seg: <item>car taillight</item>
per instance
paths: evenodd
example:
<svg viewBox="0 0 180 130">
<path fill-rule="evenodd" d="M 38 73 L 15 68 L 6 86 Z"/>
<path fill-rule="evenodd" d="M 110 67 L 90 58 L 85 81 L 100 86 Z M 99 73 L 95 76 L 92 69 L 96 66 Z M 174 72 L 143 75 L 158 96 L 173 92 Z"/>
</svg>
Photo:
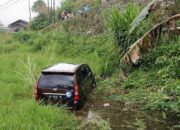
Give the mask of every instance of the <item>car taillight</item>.
<svg viewBox="0 0 180 130">
<path fill-rule="evenodd" d="M 76 104 L 79 99 L 79 87 L 76 81 L 75 84 L 74 91 L 75 89 L 74 94 L 74 103 Z"/>
<path fill-rule="evenodd" d="M 34 96 L 37 101 L 39 97 L 38 96 L 38 89 L 37 91 L 38 88 L 37 81 L 34 86 Z"/>
</svg>

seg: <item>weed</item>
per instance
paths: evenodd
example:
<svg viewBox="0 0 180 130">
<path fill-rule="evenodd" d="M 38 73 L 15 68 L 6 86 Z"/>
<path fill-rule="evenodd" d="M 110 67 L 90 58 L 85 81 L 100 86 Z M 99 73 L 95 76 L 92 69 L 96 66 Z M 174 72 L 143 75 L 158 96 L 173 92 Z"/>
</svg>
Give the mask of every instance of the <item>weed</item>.
<svg viewBox="0 0 180 130">
<path fill-rule="evenodd" d="M 128 33 L 132 22 L 137 15 L 139 11 L 138 12 L 138 8 L 135 5 L 131 4 L 129 4 L 124 11 L 125 12 L 120 12 L 118 8 L 113 8 L 112 11 L 110 19 L 109 19 L 107 24 L 110 28 L 112 31 L 114 35 L 114 37 L 116 41 L 119 46 L 123 51 L 127 50 L 127 49 L 130 45 L 131 44 L 133 43 L 134 39 L 134 37 L 137 38 L 133 35 L 129 35 L 129 33 Z"/>
<path fill-rule="evenodd" d="M 96 74 L 98 79 L 101 75 L 105 76 L 109 75 L 114 72 L 108 70 L 114 67 L 110 64 L 112 59 L 106 58 L 109 54 L 109 48 L 113 45 L 112 40 L 108 38 L 106 34 L 101 35 L 91 38 L 86 35 L 72 34 L 62 31 L 57 30 L 56 32 L 51 31 L 47 33 L 38 32 L 36 37 L 33 33 L 23 32 L 15 34 L 12 39 L 12 43 L 6 44 L 6 40 L 1 43 L 2 51 L 0 57 L 1 62 L 0 63 L 0 81 L 1 79 L 0 87 L 2 91 L 0 93 L 2 96 L 0 103 L 1 106 L 0 111 L 0 129 L 42 129 L 42 130 L 47 129 L 75 129 L 77 125 L 73 114 L 70 114 L 64 110 L 55 106 L 43 106 L 36 103 L 32 97 L 33 93 L 33 88 L 35 81 L 38 77 L 42 69 L 50 65 L 61 62 L 68 63 L 85 63 L 89 64 L 92 69 Z M 5 50 L 6 46 L 8 48 L 13 45 L 13 50 L 9 51 Z M 105 66 L 104 70 L 99 69 L 104 67 Z M 106 60 L 104 63 L 104 58 Z M 31 41 L 31 44 L 28 43 Z"/>
<path fill-rule="evenodd" d="M 151 54 L 147 54 L 141 59 L 143 59 L 142 64 L 138 69 L 133 70 L 122 85 L 126 88 L 124 89 L 129 89 L 130 93 L 126 95 L 128 99 L 129 98 L 133 98 L 130 96 L 135 95 L 135 97 L 132 97 L 137 101 L 139 101 L 139 98 L 142 97 L 143 102 L 148 105 L 144 108 L 154 109 L 167 110 L 171 110 L 177 112 L 179 108 L 178 106 L 179 102 L 179 94 L 180 90 L 178 84 L 180 83 L 179 78 L 179 68 L 180 62 L 179 55 L 179 40 L 177 39 L 178 40 L 173 40 L 170 42 L 166 42 L 160 41 L 159 45 Z M 142 90 L 145 89 L 147 90 Z M 144 92 L 139 92 L 142 91 Z"/>
</svg>

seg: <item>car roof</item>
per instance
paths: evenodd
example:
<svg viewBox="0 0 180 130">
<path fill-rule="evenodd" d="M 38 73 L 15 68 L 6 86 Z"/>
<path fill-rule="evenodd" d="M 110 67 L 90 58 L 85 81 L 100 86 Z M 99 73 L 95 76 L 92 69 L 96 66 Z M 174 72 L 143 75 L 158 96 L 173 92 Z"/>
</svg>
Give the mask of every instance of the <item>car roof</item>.
<svg viewBox="0 0 180 130">
<path fill-rule="evenodd" d="M 45 69 L 41 71 L 44 72 L 59 72 L 62 73 L 60 72 L 65 73 L 75 73 L 78 68 L 83 65 L 85 64 L 70 64 L 64 63 L 60 63 L 46 68 Z"/>
</svg>

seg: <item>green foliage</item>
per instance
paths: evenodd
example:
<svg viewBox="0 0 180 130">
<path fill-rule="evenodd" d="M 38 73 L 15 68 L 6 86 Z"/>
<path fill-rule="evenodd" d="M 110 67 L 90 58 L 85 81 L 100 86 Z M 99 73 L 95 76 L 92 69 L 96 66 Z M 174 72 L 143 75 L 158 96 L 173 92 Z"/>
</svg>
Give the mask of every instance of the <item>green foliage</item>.
<svg viewBox="0 0 180 130">
<path fill-rule="evenodd" d="M 94 72 L 97 72 L 98 76 L 104 77 L 109 76 L 114 72 L 116 68 L 114 66 L 116 63 L 116 59 L 111 56 L 112 54 L 114 57 L 113 47 L 114 49 L 113 40 L 109 38 L 108 38 L 107 34 L 100 35 L 95 37 L 90 37 L 87 35 L 73 34 L 62 29 L 60 30 L 51 31 L 46 33 L 42 32 L 35 33 L 29 32 L 23 32 L 14 34 L 13 38 L 15 42 L 20 43 L 26 43 L 27 46 L 28 44 L 29 50 L 27 51 L 36 52 L 41 51 L 45 52 L 49 52 L 52 48 L 53 50 L 54 51 L 50 53 L 52 53 L 61 57 L 69 57 L 69 59 L 73 59 L 74 58 L 77 63 L 88 63 L 93 66 L 93 67 L 96 71 Z M 94 60 L 95 62 L 97 64 L 94 64 Z M 69 62 L 72 63 L 72 61 Z"/>
<path fill-rule="evenodd" d="M 33 39 L 35 39 L 38 35 L 38 33 L 32 32 L 28 31 L 30 32 L 20 32 L 16 33 L 13 35 L 13 39 L 18 41 L 18 42 L 26 44 L 31 44 L 29 45 L 33 44 Z"/>
<path fill-rule="evenodd" d="M 180 52 L 179 39 L 165 43 L 163 40 L 159 47 L 150 54 L 144 55 L 141 67 L 132 71 L 127 78 L 124 83 L 119 82 L 119 73 L 116 66 L 118 65 L 121 49 L 127 49 L 130 44 L 143 32 L 146 27 L 146 22 L 131 35 L 128 34 L 130 25 L 132 21 L 138 12 L 138 8 L 130 4 L 123 13 L 120 13 L 118 9 L 113 9 L 111 18 L 108 24 L 113 32 L 114 37 L 118 44 L 114 45 L 114 40 L 110 34 L 106 33 L 95 35 L 79 32 L 72 33 L 67 29 L 57 29 L 47 32 L 22 32 L 13 34 L 13 38 L 7 38 L 3 35 L 0 34 L 1 43 L 0 44 L 0 72 L 0 90 L 1 99 L 0 102 L 1 107 L 0 110 L 0 129 L 38 129 L 42 130 L 51 129 L 77 129 L 77 121 L 74 116 L 61 108 L 54 106 L 45 106 L 37 104 L 32 97 L 33 93 L 33 86 L 40 73 L 43 68 L 53 64 L 61 62 L 68 63 L 86 63 L 90 65 L 98 80 L 98 92 L 107 93 L 115 100 L 122 100 L 126 102 L 135 102 L 144 105 L 146 109 L 164 110 L 178 112 L 180 101 L 180 88 L 179 84 L 180 72 L 179 68 L 180 64 L 179 53 Z M 38 30 L 48 26 L 48 20 L 46 15 L 38 15 L 31 24 L 32 30 Z M 85 20 L 81 23 L 77 17 L 77 23 L 86 27 L 86 22 L 92 20 L 94 13 L 98 19 L 93 21 L 89 27 L 99 26 L 98 22 L 102 25 L 101 18 L 102 13 L 98 14 L 96 9 L 89 17 L 84 17 Z M 102 129 L 109 128 L 108 124 L 102 120 L 100 118 L 94 122 L 98 125 L 93 124 L 96 130 L 102 128 Z M 85 123 L 78 127 L 82 128 L 90 127 Z M 136 124 L 140 124 L 143 122 L 136 122 Z"/>
<path fill-rule="evenodd" d="M 34 2 L 32 7 L 32 11 L 39 13 L 42 12 L 39 10 L 43 7 L 46 7 L 46 5 L 44 1 L 42 0 L 38 0 Z"/>
<path fill-rule="evenodd" d="M 2 40 L 0 52 L 1 53 L 0 58 L 1 62 L 0 63 L 0 81 L 1 79 L 0 86 L 1 90 L 0 94 L 2 97 L 0 103 L 3 107 L 0 108 L 0 122 L 2 122 L 0 125 L 0 129 L 38 129 L 42 130 L 47 129 L 76 129 L 77 125 L 77 121 L 75 119 L 73 114 L 70 114 L 62 109 L 55 106 L 43 106 L 36 103 L 32 97 L 33 93 L 33 87 L 35 82 L 38 78 L 40 73 L 43 68 L 53 64 L 61 62 L 68 63 L 85 63 L 89 64 L 98 79 L 101 76 L 105 77 L 110 75 L 114 72 L 114 68 L 111 62 L 111 58 L 108 58 L 112 48 L 113 44 L 113 39 L 109 38 L 106 34 L 98 35 L 94 37 L 89 37 L 89 35 L 83 34 L 84 35 L 70 33 L 63 30 L 54 30 L 49 32 L 22 32 L 13 34 L 12 39 L 7 38 L 6 40 Z M 102 128 L 109 127 L 103 120 L 102 122 L 96 122 L 98 128 Z M 11 51 L 4 48 L 8 48 L 13 48 Z M 1 39 L 5 36 L 0 36 Z"/>
<path fill-rule="evenodd" d="M 64 0 L 62 1 L 61 2 L 61 7 L 57 8 L 56 13 L 55 17 L 56 15 L 56 19 L 60 20 L 60 16 L 62 11 L 67 10 L 69 12 L 73 12 L 74 10 L 73 2 L 77 0 Z"/>
<path fill-rule="evenodd" d="M 101 72 L 100 76 L 103 77 L 110 76 L 115 70 L 114 65 L 111 60 L 104 58 L 103 60 L 102 58 L 102 62 L 101 60 L 102 64 L 100 68 L 100 72 Z"/>
<path fill-rule="evenodd" d="M 120 12 L 118 8 L 113 8 L 112 11 L 111 16 L 108 21 L 108 25 L 113 33 L 114 35 L 115 41 L 116 39 L 118 46 L 119 44 L 119 47 L 123 49 L 124 52 L 130 45 L 131 44 L 133 43 L 134 39 L 135 37 L 136 39 L 136 35 L 135 34 L 129 35 L 129 30 L 131 26 L 131 24 L 134 19 L 137 15 L 139 11 L 139 10 L 135 5 L 131 4 L 129 4 L 126 8 L 123 13 Z"/>
<path fill-rule="evenodd" d="M 44 47 L 48 44 L 50 39 L 47 39 L 47 37 L 40 37 L 36 39 L 34 39 L 34 43 L 31 50 L 35 52 L 38 51 L 42 50 L 43 48 Z M 41 35 L 40 34 L 40 36 L 41 36 Z"/>
<path fill-rule="evenodd" d="M 165 110 L 171 110 L 177 112 L 179 108 L 180 98 L 180 85 L 179 87 L 180 81 L 180 67 L 179 69 L 180 63 L 180 57 L 179 59 L 180 53 L 180 39 L 178 38 L 179 39 L 168 41 L 161 41 L 159 46 L 154 50 L 150 53 L 143 56 L 142 65 L 137 70 L 137 68 L 131 72 L 123 84 L 124 87 L 132 92 L 130 95 L 136 95 L 139 92 L 141 96 L 143 94 L 138 91 L 140 90 L 141 92 L 141 89 L 146 89 L 146 92 L 151 92 L 142 98 L 146 98 L 146 104 L 147 104 L 146 108 Z M 137 95 L 134 99 L 138 99 Z M 129 95 L 126 96 L 129 97 Z"/>
<path fill-rule="evenodd" d="M 37 16 L 36 16 L 30 24 L 30 29 L 38 31 L 36 30 L 40 30 L 48 26 L 49 25 L 49 21 L 47 16 L 42 14 L 41 14 Z"/>
<path fill-rule="evenodd" d="M 10 53 L 6 54 L 1 54 L 0 59 L 1 60 L 0 65 L 0 72 L 1 70 L 0 77 L 0 89 L 3 91 L 0 91 L 1 98 L 0 103 L 1 104 L 0 111 L 0 129 L 5 129 L 9 130 L 14 129 L 14 130 L 25 129 L 29 130 L 36 129 L 34 130 L 62 129 L 76 129 L 77 123 L 74 116 L 61 108 L 54 106 L 46 106 L 40 105 L 36 102 L 35 102 L 33 96 L 32 98 L 33 92 L 33 86 L 42 68 L 48 65 L 45 56 L 41 56 L 41 54 L 35 54 L 26 52 L 26 50 L 20 51 L 16 49 Z M 21 44 L 20 49 L 25 45 Z M 29 58 L 26 57 L 29 56 Z"/>
<path fill-rule="evenodd" d="M 94 6 L 92 5 L 98 6 L 100 4 L 100 0 L 62 0 L 61 5 L 62 6 L 58 9 L 59 11 L 57 12 L 60 12 L 64 10 L 68 10 L 70 12 L 74 12 L 75 14 L 76 10 L 82 10 L 82 7 L 85 5 Z"/>
<path fill-rule="evenodd" d="M 63 0 L 63 2 L 61 2 L 61 8 L 60 9 L 61 11 L 66 10 L 70 11 L 70 12 L 74 9 L 73 2 L 77 1 L 75 0 Z"/>
<path fill-rule="evenodd" d="M 34 30 L 38 31 L 36 30 L 40 30 L 48 26 L 49 25 L 49 21 L 48 14 L 49 16 L 48 12 L 48 8 L 43 0 L 38 0 L 35 2 L 34 3 L 32 7 L 32 10 L 37 13 L 39 14 L 30 22 L 30 29 Z"/>
<path fill-rule="evenodd" d="M 16 50 L 17 50 L 18 47 L 19 49 L 19 44 L 14 43 L 10 44 L 12 43 L 5 45 L 3 44 L 1 45 L 0 50 L 0 54 L 7 53 L 7 54 Z"/>
<path fill-rule="evenodd" d="M 166 12 L 168 12 L 170 16 L 175 15 L 179 13 L 180 13 L 179 9 L 180 7 L 180 1 L 178 0 L 174 0 L 175 2 L 175 4 L 170 6 L 171 7 L 169 7 L 165 9 L 169 11 Z"/>
</svg>

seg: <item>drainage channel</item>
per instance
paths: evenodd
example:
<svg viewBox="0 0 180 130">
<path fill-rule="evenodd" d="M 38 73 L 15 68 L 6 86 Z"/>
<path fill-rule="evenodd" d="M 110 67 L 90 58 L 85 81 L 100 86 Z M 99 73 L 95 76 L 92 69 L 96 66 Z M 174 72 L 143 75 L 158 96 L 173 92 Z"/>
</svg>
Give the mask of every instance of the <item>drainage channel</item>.
<svg viewBox="0 0 180 130">
<path fill-rule="evenodd" d="M 84 119 L 88 117 L 90 113 L 94 113 L 100 116 L 105 120 L 110 123 L 110 127 L 114 130 L 135 130 L 139 129 L 143 130 L 145 129 L 158 130 L 169 130 L 167 129 L 177 130 L 172 127 L 179 124 L 180 123 L 175 115 L 170 114 L 164 119 L 162 115 L 162 112 L 148 112 L 150 113 L 141 110 L 140 107 L 141 106 L 129 105 L 121 102 L 117 102 L 103 98 L 103 96 L 95 95 L 97 94 L 92 94 L 88 99 L 88 100 L 84 106 L 81 110 L 76 112 L 75 114 L 77 117 L 84 118 Z"/>
</svg>

